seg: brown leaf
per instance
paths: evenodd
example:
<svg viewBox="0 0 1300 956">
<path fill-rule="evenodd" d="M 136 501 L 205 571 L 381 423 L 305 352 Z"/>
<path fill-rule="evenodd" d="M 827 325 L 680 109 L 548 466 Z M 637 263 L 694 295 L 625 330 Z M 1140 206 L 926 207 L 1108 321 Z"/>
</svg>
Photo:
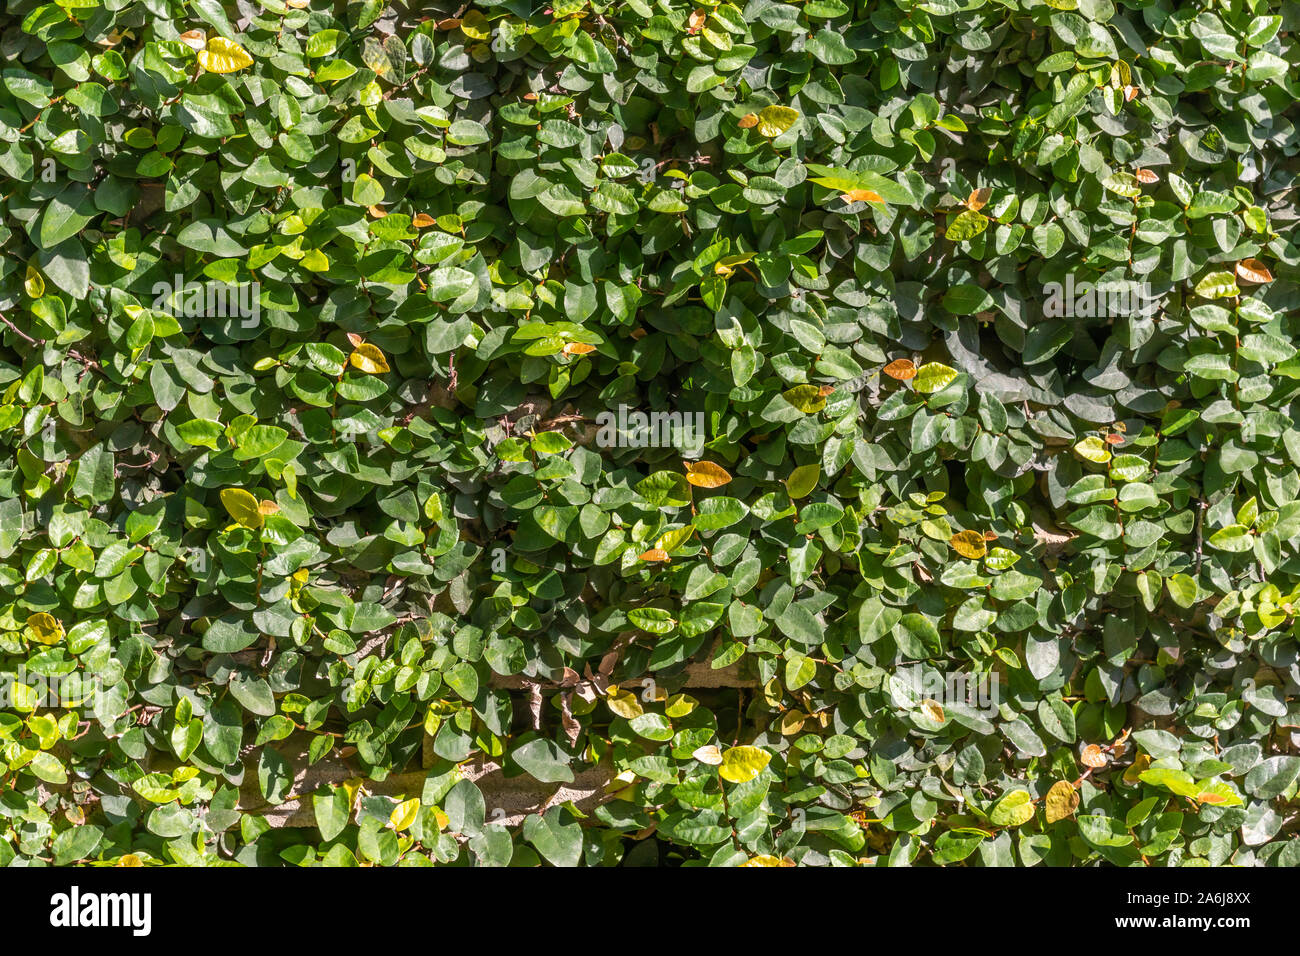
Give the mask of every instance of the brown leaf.
<svg viewBox="0 0 1300 956">
<path fill-rule="evenodd" d="M 758 117 L 756 113 L 749 113 L 740 118 L 738 125 L 740 129 L 747 129 L 756 126 L 758 122 Z"/>
<path fill-rule="evenodd" d="M 587 343 L 576 342 L 565 343 L 562 351 L 566 356 L 587 354 L 596 350 L 594 346 Z"/>
<path fill-rule="evenodd" d="M 670 559 L 668 554 L 663 548 L 652 548 L 642 553 L 638 556 L 639 560 L 649 562 L 668 562 Z"/>
<path fill-rule="evenodd" d="M 1124 88 L 1125 98 L 1126 102 L 1130 101 L 1137 97 L 1140 91 L 1137 87 L 1130 85 Z"/>
<path fill-rule="evenodd" d="M 354 348 L 358 347 L 364 343 L 364 339 L 361 335 L 354 333 L 347 333 L 347 337 L 349 341 Z"/>
<path fill-rule="evenodd" d="M 416 229 L 425 228 L 435 224 L 436 220 L 431 216 L 426 213 L 419 213 L 412 219 L 412 224 Z"/>
<path fill-rule="evenodd" d="M 458 28 L 461 24 L 461 20 L 458 18 L 449 18 L 438 21 L 436 25 L 439 30 L 448 31 Z"/>
<path fill-rule="evenodd" d="M 927 698 L 921 702 L 920 707 L 925 716 L 935 723 L 944 723 L 946 716 L 943 707 L 935 700 Z"/>
<path fill-rule="evenodd" d="M 1086 767 L 1097 768 L 1105 767 L 1107 763 L 1107 758 L 1098 745 L 1094 744 L 1090 744 L 1083 748 L 1080 760 Z"/>
<path fill-rule="evenodd" d="M 206 48 L 206 33 L 202 30 L 195 29 L 182 33 L 178 39 L 184 44 L 197 52 Z"/>
<path fill-rule="evenodd" d="M 985 542 L 992 542 L 998 540 L 998 534 L 992 531 L 985 531 L 983 535 Z"/>
<path fill-rule="evenodd" d="M 1126 440 L 1124 436 L 1116 433 L 1107 433 L 1105 440 L 1108 445 L 1118 445 L 1123 444 Z"/>
<path fill-rule="evenodd" d="M 916 377 L 917 369 L 914 363 L 909 359 L 901 358 L 888 363 L 883 369 L 884 374 L 897 380 L 906 381 Z"/>
<path fill-rule="evenodd" d="M 1258 284 L 1272 282 L 1274 277 L 1270 270 L 1256 258 L 1248 258 L 1239 262 L 1236 266 L 1236 273 L 1238 277 L 1247 282 Z"/>
<path fill-rule="evenodd" d="M 992 191 L 988 186 L 971 191 L 965 203 L 968 209 L 975 211 L 982 209 L 987 203 Z"/>
<path fill-rule="evenodd" d="M 686 464 L 686 479 L 692 485 L 708 489 L 720 487 L 732 481 L 732 476 L 722 467 L 712 462 L 707 461 L 691 462 Z"/>
<path fill-rule="evenodd" d="M 965 530 L 952 535 L 949 541 L 950 546 L 962 556 L 973 559 L 983 558 L 987 553 L 987 545 L 983 533 L 972 530 Z"/>
<path fill-rule="evenodd" d="M 698 32 L 702 27 L 706 19 L 707 15 L 703 9 L 696 9 L 688 16 L 688 27 L 689 33 L 694 34 Z"/>
<path fill-rule="evenodd" d="M 1151 170 L 1146 168 L 1140 168 L 1135 171 L 1135 177 L 1140 183 L 1147 184 L 1152 184 L 1159 181 L 1159 176 Z"/>
<path fill-rule="evenodd" d="M 1079 805 L 1080 799 L 1079 793 L 1070 782 L 1062 780 L 1054 783 L 1045 797 L 1045 814 L 1047 823 L 1051 824 L 1073 815 Z"/>
</svg>

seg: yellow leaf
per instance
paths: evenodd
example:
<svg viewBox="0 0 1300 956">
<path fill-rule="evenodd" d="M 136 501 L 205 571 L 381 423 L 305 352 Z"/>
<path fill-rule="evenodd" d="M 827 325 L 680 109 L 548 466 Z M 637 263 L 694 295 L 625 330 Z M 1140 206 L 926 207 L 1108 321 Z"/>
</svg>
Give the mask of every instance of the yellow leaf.
<svg viewBox="0 0 1300 956">
<path fill-rule="evenodd" d="M 49 645 L 57 643 L 63 636 L 64 632 L 61 623 L 47 612 L 37 612 L 29 617 L 26 623 L 33 639 L 39 643 Z"/>
<path fill-rule="evenodd" d="M 945 712 L 937 700 L 930 699 L 926 699 L 921 702 L 920 709 L 927 718 L 936 723 L 943 723 L 946 718 Z"/>
<path fill-rule="evenodd" d="M 693 525 L 686 526 L 666 532 L 655 542 L 655 550 L 662 550 L 666 555 L 681 547 L 691 537 L 695 530 Z"/>
<path fill-rule="evenodd" d="M 692 485 L 708 489 L 720 487 L 732 481 L 732 476 L 724 469 L 715 463 L 707 461 L 700 461 L 687 464 L 686 479 Z"/>
<path fill-rule="evenodd" d="M 971 530 L 966 530 L 952 535 L 949 540 L 950 546 L 962 556 L 967 558 L 976 559 L 984 557 L 987 553 L 987 546 L 983 533 Z"/>
<path fill-rule="evenodd" d="M 1070 782 L 1062 780 L 1054 783 L 1047 793 L 1045 800 L 1045 815 L 1047 823 L 1051 824 L 1071 816 L 1078 807 L 1080 800 L 1079 794 Z"/>
<path fill-rule="evenodd" d="M 791 867 L 795 865 L 791 860 L 770 855 L 765 854 L 753 857 L 741 865 L 741 867 Z"/>
<path fill-rule="evenodd" d="M 389 824 L 394 830 L 399 832 L 408 828 L 414 823 L 420 810 L 421 802 L 418 797 L 408 799 L 396 805 L 390 813 Z"/>
<path fill-rule="evenodd" d="M 227 511 L 236 522 L 245 527 L 255 529 L 263 527 L 264 519 L 258 499 L 246 490 L 235 488 L 227 488 L 220 491 L 220 498 Z"/>
<path fill-rule="evenodd" d="M 1146 754 L 1138 754 L 1131 766 L 1127 769 L 1123 775 L 1124 781 L 1131 785 L 1136 785 L 1140 780 L 1141 774 L 1151 767 L 1151 758 Z"/>
<path fill-rule="evenodd" d="M 385 355 L 377 346 L 369 343 L 362 343 L 356 347 L 349 357 L 349 361 L 352 366 L 368 374 L 382 374 L 390 371 Z"/>
<path fill-rule="evenodd" d="M 223 74 L 236 72 L 252 65 L 254 61 L 250 54 L 238 44 L 217 35 L 209 39 L 205 49 L 198 52 L 197 58 L 200 65 L 209 72 Z"/>
<path fill-rule="evenodd" d="M 30 298 L 39 298 L 44 294 L 45 284 L 42 275 L 33 267 L 28 264 L 24 284 L 24 288 Z"/>
<path fill-rule="evenodd" d="M 724 779 L 734 783 L 745 783 L 758 776 L 770 761 L 771 755 L 760 748 L 751 746 L 739 746 L 727 749 L 723 754 L 719 772 Z"/>
<path fill-rule="evenodd" d="M 642 714 L 643 710 L 639 701 L 634 693 L 612 685 L 607 692 L 607 704 L 610 710 L 617 715 L 626 719 L 631 719 Z"/>
<path fill-rule="evenodd" d="M 774 138 L 782 134 L 792 127 L 799 118 L 800 114 L 794 109 L 783 106 L 772 105 L 765 108 L 759 112 L 757 127 L 759 133 L 765 137 Z"/>
<path fill-rule="evenodd" d="M 798 710 L 791 710 L 783 714 L 779 722 L 779 731 L 784 736 L 792 736 L 800 731 L 807 719 L 805 714 Z"/>
<path fill-rule="evenodd" d="M 674 719 L 686 716 L 694 710 L 698 703 L 696 699 L 686 694 L 678 693 L 669 698 L 665 706 L 665 715 Z"/>
<path fill-rule="evenodd" d="M 115 866 L 122 867 L 141 867 L 144 865 L 140 857 L 135 854 L 125 854 L 116 861 Z"/>
</svg>

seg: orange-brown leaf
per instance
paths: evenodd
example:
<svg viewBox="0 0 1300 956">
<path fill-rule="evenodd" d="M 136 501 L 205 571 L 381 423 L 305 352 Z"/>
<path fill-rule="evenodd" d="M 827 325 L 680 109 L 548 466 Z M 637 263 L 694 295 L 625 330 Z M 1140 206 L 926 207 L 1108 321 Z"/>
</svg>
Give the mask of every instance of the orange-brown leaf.
<svg viewBox="0 0 1300 956">
<path fill-rule="evenodd" d="M 858 201 L 884 203 L 883 198 L 877 193 L 868 189 L 854 189 L 841 194 L 841 199 L 846 203 L 850 203 Z"/>
<path fill-rule="evenodd" d="M 638 556 L 639 560 L 649 562 L 668 562 L 670 559 L 668 554 L 663 548 L 652 548 L 642 553 Z"/>
<path fill-rule="evenodd" d="M 917 369 L 914 363 L 910 359 L 902 358 L 893 361 L 886 365 L 883 369 L 884 374 L 897 380 L 906 381 L 915 377 L 917 373 Z"/>
<path fill-rule="evenodd" d="M 582 355 L 595 351 L 595 346 L 587 343 L 575 342 L 565 343 L 565 345 L 562 350 L 563 354 L 568 355 Z"/>
<path fill-rule="evenodd" d="M 1237 276 L 1247 282 L 1261 284 L 1274 281 L 1274 277 L 1270 270 L 1256 258 L 1248 258 L 1239 262 L 1236 267 Z"/>
<path fill-rule="evenodd" d="M 1116 445 L 1123 444 L 1126 440 L 1124 436 L 1114 433 L 1110 433 L 1106 435 L 1105 441 L 1108 445 Z"/>
<path fill-rule="evenodd" d="M 962 556 L 973 559 L 983 558 L 987 553 L 987 545 L 983 533 L 972 530 L 965 530 L 952 535 L 949 540 L 950 546 Z"/>
<path fill-rule="evenodd" d="M 1089 744 L 1083 750 L 1081 757 L 1081 761 L 1085 766 L 1093 768 L 1100 768 L 1106 766 L 1107 758 L 1098 745 L 1094 744 Z"/>
<path fill-rule="evenodd" d="M 416 228 L 426 228 L 434 224 L 436 220 L 427 213 L 419 213 L 412 219 L 412 225 Z"/>
<path fill-rule="evenodd" d="M 992 191 L 990 187 L 984 187 L 972 191 L 969 195 L 965 204 L 967 208 L 973 211 L 977 211 L 983 208 L 987 203 Z"/>
<path fill-rule="evenodd" d="M 738 123 L 739 129 L 747 129 L 756 126 L 758 122 L 758 117 L 756 113 L 750 113 L 741 117 Z"/>
<path fill-rule="evenodd" d="M 1140 168 L 1135 171 L 1135 177 L 1140 183 L 1147 184 L 1152 184 L 1159 181 L 1159 176 L 1152 170 L 1145 168 Z"/>
<path fill-rule="evenodd" d="M 692 485 L 708 489 L 720 487 L 732 481 L 732 476 L 722 467 L 712 462 L 705 461 L 687 463 L 686 479 Z"/>
<path fill-rule="evenodd" d="M 688 19 L 688 27 L 691 34 L 698 32 L 702 27 L 706 19 L 707 15 L 703 9 L 696 9 L 690 15 Z"/>
<path fill-rule="evenodd" d="M 347 333 L 347 337 L 351 345 L 355 348 L 363 344 L 364 339 L 361 335 L 354 333 Z"/>
</svg>

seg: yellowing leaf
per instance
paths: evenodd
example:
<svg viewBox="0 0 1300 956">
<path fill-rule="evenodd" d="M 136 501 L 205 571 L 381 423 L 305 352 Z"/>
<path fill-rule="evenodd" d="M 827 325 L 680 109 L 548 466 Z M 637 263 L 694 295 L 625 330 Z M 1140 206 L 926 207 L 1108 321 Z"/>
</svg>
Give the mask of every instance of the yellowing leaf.
<svg viewBox="0 0 1300 956">
<path fill-rule="evenodd" d="M 800 411 L 806 414 L 814 414 L 826 406 L 825 398 L 818 387 L 813 385 L 798 385 L 784 391 L 782 395 L 786 401 Z"/>
<path fill-rule="evenodd" d="M 913 382 L 913 386 L 918 393 L 927 394 L 939 391 L 946 387 L 956 379 L 958 372 L 948 366 L 935 362 L 930 362 L 917 369 Z"/>
<path fill-rule="evenodd" d="M 796 864 L 791 860 L 770 855 L 765 854 L 753 857 L 741 865 L 741 867 L 792 867 Z"/>
<path fill-rule="evenodd" d="M 692 754 L 693 758 L 703 763 L 713 766 L 717 766 L 721 764 L 723 760 L 722 754 L 719 748 L 713 744 L 709 744 L 696 749 Z"/>
<path fill-rule="evenodd" d="M 37 612 L 27 619 L 26 625 L 30 632 L 32 639 L 42 644 L 49 645 L 57 643 L 63 636 L 64 632 L 61 623 L 48 612 Z"/>
<path fill-rule="evenodd" d="M 791 710 L 782 714 L 778 725 L 780 733 L 785 736 L 792 736 L 801 730 L 807 718 L 805 714 L 798 710 Z"/>
<path fill-rule="evenodd" d="M 720 466 L 712 462 L 706 461 L 700 461 L 687 464 L 686 479 L 692 485 L 708 489 L 720 487 L 732 481 L 732 476 Z"/>
<path fill-rule="evenodd" d="M 143 862 L 140 857 L 135 854 L 125 854 L 116 861 L 114 865 L 118 867 L 143 867 Z"/>
<path fill-rule="evenodd" d="M 945 711 L 938 701 L 927 698 L 921 702 L 920 707 L 921 711 L 927 718 L 936 723 L 943 723 L 946 718 Z"/>
<path fill-rule="evenodd" d="M 818 486 L 822 469 L 819 462 L 795 468 L 785 482 L 788 496 L 794 501 L 804 497 Z"/>
<path fill-rule="evenodd" d="M 390 371 L 385 355 L 378 347 L 370 343 L 362 343 L 356 347 L 349 357 L 350 364 L 359 370 L 368 374 L 382 374 Z"/>
<path fill-rule="evenodd" d="M 666 555 L 681 547 L 694 533 L 694 526 L 689 524 L 683 527 L 666 532 L 657 539 L 654 550 L 662 550 Z"/>
<path fill-rule="evenodd" d="M 414 823 L 417 818 L 421 805 L 421 800 L 417 797 L 408 799 L 396 805 L 390 813 L 389 824 L 394 830 L 399 832 L 408 828 Z"/>
<path fill-rule="evenodd" d="M 1045 800 L 1045 812 L 1046 822 L 1050 824 L 1069 817 L 1073 814 L 1079 805 L 1080 799 L 1079 793 L 1070 782 L 1062 780 L 1054 783 L 1047 793 Z"/>
<path fill-rule="evenodd" d="M 608 691 L 606 701 L 611 711 L 617 715 L 626 719 L 631 719 L 642 714 L 643 709 L 636 695 L 631 692 L 615 686 L 611 686 Z"/>
<path fill-rule="evenodd" d="M 952 535 L 949 540 L 950 546 L 962 556 L 967 558 L 976 559 L 984 557 L 987 553 L 987 544 L 982 533 L 972 530 L 965 530 Z"/>
<path fill-rule="evenodd" d="M 254 61 L 251 55 L 238 44 L 219 36 L 214 36 L 207 41 L 206 48 L 198 52 L 197 58 L 200 65 L 209 72 L 221 74 L 236 72 L 252 65 Z"/>
<path fill-rule="evenodd" d="M 799 118 L 799 113 L 794 109 L 783 106 L 771 105 L 760 111 L 758 115 L 757 129 L 760 134 L 769 138 L 775 138 L 790 129 Z"/>
<path fill-rule="evenodd" d="M 220 491 L 220 498 L 223 505 L 234 520 L 242 526 L 252 529 L 262 528 L 264 524 L 264 517 L 261 511 L 259 500 L 253 495 L 245 490 L 237 488 L 227 488 Z"/>
<path fill-rule="evenodd" d="M 1257 284 L 1272 282 L 1274 277 L 1270 270 L 1256 258 L 1246 258 L 1236 264 L 1236 275 L 1244 281 Z"/>
<path fill-rule="evenodd" d="M 723 753 L 719 773 L 724 779 L 734 783 L 745 783 L 758 776 L 771 760 L 771 755 L 760 748 L 749 746 L 730 747 Z"/>
<path fill-rule="evenodd" d="M 1111 460 L 1112 454 L 1106 441 L 1095 435 L 1090 435 L 1075 444 L 1074 451 L 1082 457 L 1096 463 L 1104 463 Z"/>
<path fill-rule="evenodd" d="M 44 294 L 45 288 L 45 284 L 42 275 L 33 267 L 28 264 L 24 282 L 24 288 L 30 298 L 39 298 Z"/>
</svg>

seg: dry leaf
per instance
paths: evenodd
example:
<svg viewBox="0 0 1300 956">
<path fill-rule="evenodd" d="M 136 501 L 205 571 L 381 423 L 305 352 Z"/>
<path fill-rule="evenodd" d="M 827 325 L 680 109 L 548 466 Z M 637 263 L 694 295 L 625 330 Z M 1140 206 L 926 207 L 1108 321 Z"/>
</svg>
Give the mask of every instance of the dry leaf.
<svg viewBox="0 0 1300 956">
<path fill-rule="evenodd" d="M 1125 437 L 1116 433 L 1107 433 L 1105 440 L 1108 445 L 1119 445 L 1125 442 Z"/>
<path fill-rule="evenodd" d="M 372 205 L 367 208 L 368 213 L 375 218 L 386 218 L 387 212 L 377 205 Z"/>
<path fill-rule="evenodd" d="M 1080 799 L 1078 791 L 1067 781 L 1062 780 L 1054 783 L 1047 793 L 1045 800 L 1045 814 L 1047 823 L 1051 824 L 1073 815 L 1079 805 Z"/>
<path fill-rule="evenodd" d="M 639 560 L 649 562 L 668 562 L 670 559 L 668 554 L 663 548 L 652 548 L 642 553 L 638 556 Z"/>
<path fill-rule="evenodd" d="M 347 333 L 347 337 L 350 343 L 354 348 L 358 347 L 364 343 L 364 339 L 361 335 L 354 333 Z"/>
<path fill-rule="evenodd" d="M 1159 181 L 1159 176 L 1151 170 L 1146 168 L 1140 168 L 1135 171 L 1135 177 L 1140 183 L 1147 184 L 1152 184 Z"/>
<path fill-rule="evenodd" d="M 897 380 L 906 381 L 915 377 L 917 373 L 916 365 L 909 359 L 901 358 L 888 363 L 883 369 L 884 374 Z"/>
<path fill-rule="evenodd" d="M 708 489 L 720 487 L 732 481 L 732 476 L 722 467 L 712 462 L 706 461 L 686 463 L 686 479 L 692 485 Z"/>
<path fill-rule="evenodd" d="M 1106 766 L 1107 762 L 1107 758 L 1098 745 L 1094 744 L 1090 744 L 1083 748 L 1081 755 L 1081 761 L 1085 766 L 1093 768 L 1100 768 Z"/>
<path fill-rule="evenodd" d="M 436 220 L 431 216 L 426 213 L 419 213 L 412 219 L 412 224 L 416 229 L 425 228 L 435 224 Z"/>
<path fill-rule="evenodd" d="M 758 117 L 756 113 L 751 113 L 744 115 L 738 122 L 739 129 L 747 129 L 756 126 L 758 122 Z"/>
<path fill-rule="evenodd" d="M 968 209 L 975 211 L 982 209 L 987 203 L 992 191 L 988 186 L 971 191 L 965 203 Z"/>
<path fill-rule="evenodd" d="M 722 762 L 722 755 L 720 750 L 717 745 L 710 744 L 702 746 L 694 751 L 692 755 L 695 759 L 703 763 L 713 766 L 719 766 Z"/>
<path fill-rule="evenodd" d="M 702 27 L 706 19 L 707 15 L 703 9 L 696 9 L 688 16 L 688 32 L 695 35 Z"/>
<path fill-rule="evenodd" d="M 984 557 L 987 553 L 987 545 L 983 533 L 972 530 L 965 530 L 952 535 L 949 540 L 950 546 L 962 556 L 967 558 L 976 559 Z"/>
<path fill-rule="evenodd" d="M 935 723 L 944 723 L 946 716 L 943 708 L 937 700 L 930 699 L 926 699 L 921 702 L 920 707 L 925 716 Z"/>
<path fill-rule="evenodd" d="M 884 202 L 883 198 L 877 193 L 868 189 L 854 189 L 841 194 L 841 199 L 846 203 L 850 203 L 858 201 L 882 203 Z"/>
<path fill-rule="evenodd" d="M 260 500 L 258 507 L 258 512 L 264 516 L 273 515 L 279 513 L 280 507 L 274 501 L 266 500 Z"/>
<path fill-rule="evenodd" d="M 206 35 L 205 31 L 195 29 L 181 34 L 178 39 L 187 46 L 196 52 L 205 49 L 207 45 Z"/>
<path fill-rule="evenodd" d="M 985 531 L 983 535 L 984 542 L 992 542 L 998 540 L 998 533 L 991 531 Z"/>
<path fill-rule="evenodd" d="M 596 350 L 594 346 L 587 343 L 574 342 L 566 343 L 562 350 L 563 354 L 567 356 L 587 354 Z"/>
<path fill-rule="evenodd" d="M 1240 261 L 1236 266 L 1236 275 L 1244 281 L 1257 284 L 1272 282 L 1274 277 L 1270 270 L 1256 258 L 1248 258 Z"/>
<path fill-rule="evenodd" d="M 1124 89 L 1125 98 L 1126 102 L 1131 101 L 1139 95 L 1139 89 L 1131 85 L 1127 85 Z"/>
</svg>

